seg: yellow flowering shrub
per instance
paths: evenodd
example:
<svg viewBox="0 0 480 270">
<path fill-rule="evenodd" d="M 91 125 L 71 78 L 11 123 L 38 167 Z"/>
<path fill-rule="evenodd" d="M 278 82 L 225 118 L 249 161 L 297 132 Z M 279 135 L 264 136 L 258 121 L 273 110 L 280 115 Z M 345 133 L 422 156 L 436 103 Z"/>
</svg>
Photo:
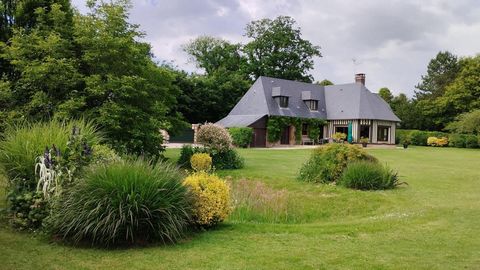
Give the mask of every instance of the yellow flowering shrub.
<svg viewBox="0 0 480 270">
<path fill-rule="evenodd" d="M 432 146 L 436 146 L 443 147 L 448 145 L 448 138 L 446 137 L 436 138 L 438 137 L 429 137 L 427 140 L 427 145 Z"/>
<path fill-rule="evenodd" d="M 194 209 L 193 214 L 194 222 L 198 225 L 206 227 L 214 226 L 227 218 L 231 210 L 230 203 L 230 192 L 227 183 L 222 179 L 215 175 L 212 175 L 205 172 L 197 172 L 187 177 L 184 181 L 184 185 L 191 189 L 194 199 Z"/>
<path fill-rule="evenodd" d="M 204 171 L 202 172 L 207 172 L 211 170 L 212 166 L 212 160 L 211 156 L 207 153 L 197 153 L 193 154 L 190 160 L 191 166 L 194 171 L 199 172 Z"/>
</svg>

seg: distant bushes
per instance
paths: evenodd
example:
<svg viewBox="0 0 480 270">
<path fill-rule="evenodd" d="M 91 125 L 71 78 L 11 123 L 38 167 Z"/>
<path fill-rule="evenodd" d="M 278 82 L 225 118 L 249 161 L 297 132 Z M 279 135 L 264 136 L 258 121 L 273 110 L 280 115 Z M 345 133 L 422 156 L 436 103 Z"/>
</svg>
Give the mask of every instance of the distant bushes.
<svg viewBox="0 0 480 270">
<path fill-rule="evenodd" d="M 480 136 L 469 134 L 458 134 L 452 133 L 452 134 L 441 132 L 431 131 L 409 130 L 400 130 L 402 129 L 396 131 L 396 143 L 401 143 L 405 140 L 409 140 L 412 145 L 425 146 L 447 146 L 461 148 L 478 148 L 479 146 Z"/>
<path fill-rule="evenodd" d="M 233 127 L 228 129 L 228 131 L 232 137 L 233 143 L 235 146 L 245 148 L 249 146 L 252 140 L 253 133 L 253 129 L 252 128 L 244 127 Z"/>
<path fill-rule="evenodd" d="M 364 160 L 373 162 L 377 162 L 376 158 L 370 155 L 362 149 L 355 145 L 343 144 L 330 144 L 324 147 L 320 147 L 314 150 L 309 160 L 301 167 L 298 179 L 309 182 L 326 183 L 333 182 L 339 180 L 343 171 L 349 162 Z"/>
<path fill-rule="evenodd" d="M 390 189 L 394 188 L 400 184 L 399 179 L 397 173 L 393 171 L 387 167 L 382 165 L 378 163 L 366 161 L 359 161 L 348 164 L 339 181 L 338 184 L 349 188 L 364 190 L 375 190 Z"/>
</svg>

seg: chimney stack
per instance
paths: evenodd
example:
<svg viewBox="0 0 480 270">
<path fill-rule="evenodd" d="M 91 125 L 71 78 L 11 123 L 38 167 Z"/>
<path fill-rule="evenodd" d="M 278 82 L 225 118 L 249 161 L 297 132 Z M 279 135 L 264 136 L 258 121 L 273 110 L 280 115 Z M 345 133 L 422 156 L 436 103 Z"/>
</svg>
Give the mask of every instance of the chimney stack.
<svg viewBox="0 0 480 270">
<path fill-rule="evenodd" d="M 355 82 L 358 83 L 362 83 L 360 84 L 365 85 L 365 74 L 363 73 L 357 73 L 359 74 L 355 74 Z"/>
</svg>

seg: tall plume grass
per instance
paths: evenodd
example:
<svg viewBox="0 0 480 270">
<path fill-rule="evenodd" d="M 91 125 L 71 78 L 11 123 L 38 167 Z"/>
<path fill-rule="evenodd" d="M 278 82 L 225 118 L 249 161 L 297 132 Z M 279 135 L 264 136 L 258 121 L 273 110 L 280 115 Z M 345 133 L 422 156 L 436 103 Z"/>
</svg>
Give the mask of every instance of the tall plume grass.
<svg viewBox="0 0 480 270">
<path fill-rule="evenodd" d="M 232 199 L 234 207 L 234 212 L 230 215 L 229 220 L 233 222 L 250 222 L 273 223 L 292 223 L 296 221 L 291 201 L 289 197 L 288 193 L 285 189 L 277 190 L 271 188 L 261 181 L 255 181 L 244 179 L 233 182 L 233 181 L 230 182 Z"/>
</svg>

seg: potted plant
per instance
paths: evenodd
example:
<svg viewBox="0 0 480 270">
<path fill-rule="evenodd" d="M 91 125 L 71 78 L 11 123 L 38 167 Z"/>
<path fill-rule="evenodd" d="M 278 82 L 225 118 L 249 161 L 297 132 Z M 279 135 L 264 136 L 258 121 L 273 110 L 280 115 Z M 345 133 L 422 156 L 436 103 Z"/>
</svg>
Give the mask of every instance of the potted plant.
<svg viewBox="0 0 480 270">
<path fill-rule="evenodd" d="M 361 143 L 363 147 L 367 147 L 368 141 L 369 143 L 369 138 L 367 137 L 361 137 L 360 139 L 360 143 Z"/>
<path fill-rule="evenodd" d="M 347 135 L 345 133 L 337 132 L 332 135 L 333 140 L 338 143 L 342 143 L 347 137 Z"/>
<path fill-rule="evenodd" d="M 407 149 L 410 143 L 411 143 L 410 138 L 406 136 L 406 137 L 403 138 L 401 142 L 403 146 L 404 149 Z"/>
</svg>

